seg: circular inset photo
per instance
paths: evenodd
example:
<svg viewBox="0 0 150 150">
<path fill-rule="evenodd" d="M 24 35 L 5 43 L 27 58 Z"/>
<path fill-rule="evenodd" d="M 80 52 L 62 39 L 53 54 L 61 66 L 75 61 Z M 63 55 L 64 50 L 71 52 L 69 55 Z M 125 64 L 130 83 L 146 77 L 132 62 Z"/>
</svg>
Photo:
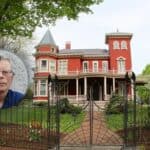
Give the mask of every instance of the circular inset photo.
<svg viewBox="0 0 150 150">
<path fill-rule="evenodd" d="M 26 93 L 28 87 L 29 77 L 27 69 L 24 63 L 21 59 L 20 57 L 9 51 L 0 49 L 0 108 L 9 108 L 9 107 L 18 105 L 21 101 Z"/>
</svg>

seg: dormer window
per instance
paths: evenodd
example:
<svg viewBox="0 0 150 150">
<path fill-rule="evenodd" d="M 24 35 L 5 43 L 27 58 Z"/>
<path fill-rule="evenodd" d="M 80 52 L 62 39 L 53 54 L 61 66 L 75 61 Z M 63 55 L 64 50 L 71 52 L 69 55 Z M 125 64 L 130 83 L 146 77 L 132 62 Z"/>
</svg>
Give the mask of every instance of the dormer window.
<svg viewBox="0 0 150 150">
<path fill-rule="evenodd" d="M 127 42 L 125 41 L 121 41 L 121 49 L 127 49 Z"/>
<path fill-rule="evenodd" d="M 113 44 L 113 49 L 120 49 L 119 44 L 119 42 L 118 41 L 114 41 Z"/>
<path fill-rule="evenodd" d="M 52 53 L 55 53 L 55 48 L 52 47 L 51 50 Z"/>
</svg>

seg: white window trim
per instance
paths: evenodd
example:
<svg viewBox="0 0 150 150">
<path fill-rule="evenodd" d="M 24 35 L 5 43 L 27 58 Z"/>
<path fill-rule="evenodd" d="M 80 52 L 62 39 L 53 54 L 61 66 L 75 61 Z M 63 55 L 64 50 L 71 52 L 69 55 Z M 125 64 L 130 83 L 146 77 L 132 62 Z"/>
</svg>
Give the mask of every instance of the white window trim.
<svg viewBox="0 0 150 150">
<path fill-rule="evenodd" d="M 39 62 L 39 72 L 48 72 L 48 61 L 47 59 L 40 59 Z M 45 60 L 47 63 L 46 62 L 47 65 L 45 69 L 42 69 L 41 65 L 42 67 L 42 61 L 44 61 Z"/>
<path fill-rule="evenodd" d="M 103 61 L 102 62 L 102 71 L 104 72 L 108 72 L 108 62 L 109 61 L 105 60 Z M 105 69 L 104 67 L 104 64 L 107 65 Z"/>
<path fill-rule="evenodd" d="M 117 60 L 121 60 L 121 59 L 125 61 L 127 59 L 121 56 L 120 56 L 115 59 Z"/>
<path fill-rule="evenodd" d="M 67 75 L 68 71 L 68 60 L 66 59 L 59 59 L 58 62 L 58 73 L 62 75 Z M 60 63 L 61 61 L 66 62 L 66 70 L 61 71 L 63 70 L 61 69 L 60 71 L 61 66 L 60 68 Z"/>
<path fill-rule="evenodd" d="M 117 61 L 117 69 L 118 73 L 125 73 L 126 71 L 126 59 L 123 57 L 121 56 L 116 59 Z M 120 65 L 120 61 L 123 60 L 124 62 L 124 66 L 118 66 Z M 121 68 L 121 69 L 120 70 L 120 68 Z M 124 69 L 123 70 L 123 68 L 124 68 Z"/>
<path fill-rule="evenodd" d="M 121 49 L 123 50 L 127 50 L 127 43 L 124 39 L 122 42 L 121 40 Z"/>
<path fill-rule="evenodd" d="M 98 66 L 98 61 L 94 61 L 93 60 L 92 65 L 93 72 L 98 72 L 99 64 Z M 95 67 L 94 63 L 95 65 L 96 63 L 96 69 Z"/>
<path fill-rule="evenodd" d="M 39 81 L 39 91 L 38 96 L 44 97 L 48 96 L 47 89 L 47 80 L 46 79 L 42 79 L 40 80 Z M 41 88 L 41 81 L 44 80 L 46 81 L 45 94 L 46 95 L 42 95 L 40 94 Z"/>
<path fill-rule="evenodd" d="M 49 61 L 49 72 L 53 74 L 56 74 L 56 60 L 54 59 L 50 59 Z M 53 60 L 54 62 L 55 68 L 54 72 L 52 69 L 51 71 L 51 64 L 50 64 Z"/>
<path fill-rule="evenodd" d="M 120 46 L 119 41 L 115 40 L 114 42 L 113 40 L 113 49 L 115 50 L 119 50 L 120 48 Z"/>
<path fill-rule="evenodd" d="M 83 71 L 84 73 L 89 72 L 89 62 L 87 61 L 83 61 Z M 87 69 L 84 68 L 84 64 L 87 64 Z"/>
</svg>

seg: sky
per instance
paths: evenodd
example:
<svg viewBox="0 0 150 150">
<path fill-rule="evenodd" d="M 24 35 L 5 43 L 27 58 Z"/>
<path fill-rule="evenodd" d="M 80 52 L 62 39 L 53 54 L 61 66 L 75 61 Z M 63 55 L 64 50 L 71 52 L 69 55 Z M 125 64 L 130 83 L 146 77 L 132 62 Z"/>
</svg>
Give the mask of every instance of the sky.
<svg viewBox="0 0 150 150">
<path fill-rule="evenodd" d="M 57 21 L 55 26 L 51 26 L 47 27 L 37 28 L 34 34 L 36 40 L 35 45 L 39 43 L 41 39 L 47 30 L 49 28 L 51 32 L 56 43 L 62 50 L 65 46 L 66 41 L 71 41 L 71 49 L 90 48 L 95 48 L 108 49 L 108 47 L 105 43 L 105 34 L 119 30 L 119 32 L 125 32 L 132 33 L 133 35 L 131 42 L 132 67 L 136 75 L 141 73 L 147 64 L 150 64 L 150 37 L 149 39 L 150 31 L 150 16 L 149 18 L 150 10 L 150 0 L 143 0 L 145 1 L 139 0 L 104 0 L 102 4 L 97 5 L 93 5 L 91 8 L 94 14 L 80 14 L 78 20 L 73 20 L 69 21 L 65 18 Z"/>
</svg>

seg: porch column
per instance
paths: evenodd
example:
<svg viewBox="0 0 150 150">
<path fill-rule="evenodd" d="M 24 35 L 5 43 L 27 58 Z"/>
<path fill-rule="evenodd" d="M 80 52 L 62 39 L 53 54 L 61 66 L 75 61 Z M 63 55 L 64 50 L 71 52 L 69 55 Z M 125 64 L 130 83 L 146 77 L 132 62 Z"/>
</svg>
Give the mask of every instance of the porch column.
<svg viewBox="0 0 150 150">
<path fill-rule="evenodd" d="M 87 77 L 84 77 L 84 95 L 86 98 L 87 94 Z"/>
<path fill-rule="evenodd" d="M 107 79 L 105 75 L 104 78 L 104 100 L 107 100 Z"/>
<path fill-rule="evenodd" d="M 113 92 L 115 92 L 115 77 L 113 77 Z"/>
<path fill-rule="evenodd" d="M 76 78 L 76 99 L 77 103 L 79 99 L 79 80 L 80 79 Z"/>
</svg>

